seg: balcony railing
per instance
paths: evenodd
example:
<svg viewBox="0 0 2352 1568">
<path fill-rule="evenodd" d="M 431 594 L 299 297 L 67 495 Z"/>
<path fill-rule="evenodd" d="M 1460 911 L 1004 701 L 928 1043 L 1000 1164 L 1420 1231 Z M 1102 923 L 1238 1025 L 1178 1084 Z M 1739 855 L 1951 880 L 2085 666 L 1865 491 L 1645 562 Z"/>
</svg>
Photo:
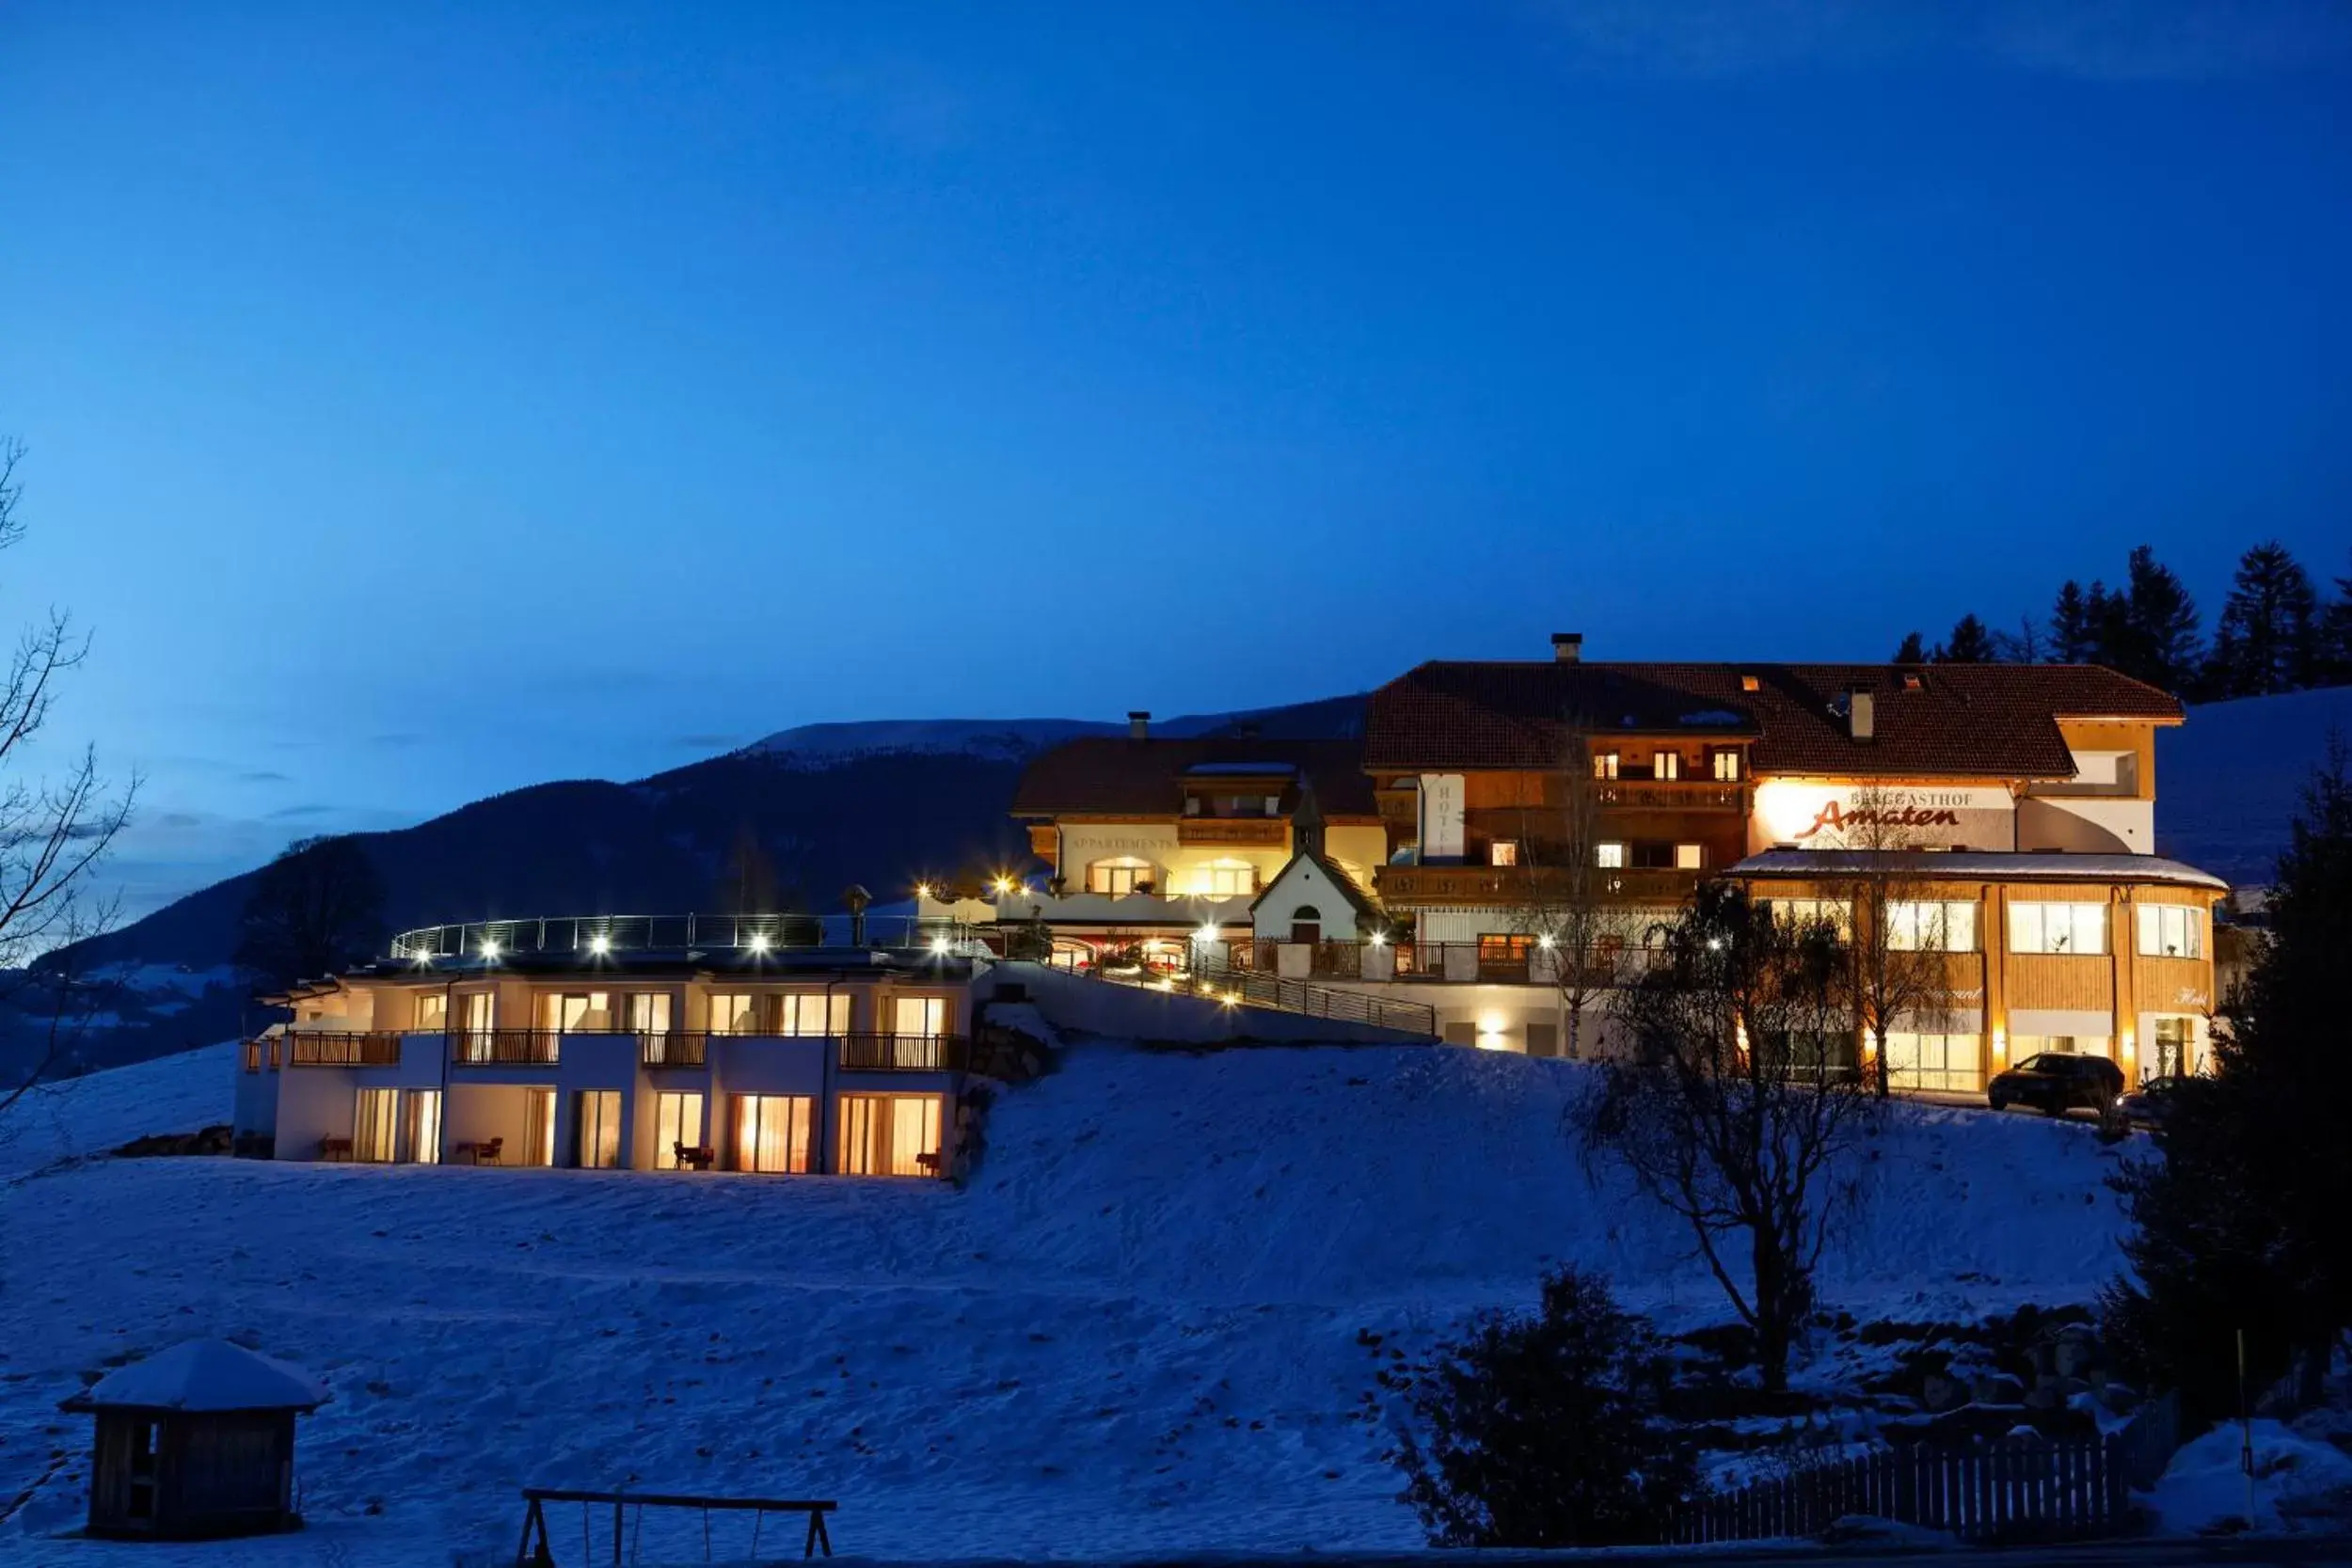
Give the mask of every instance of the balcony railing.
<svg viewBox="0 0 2352 1568">
<path fill-rule="evenodd" d="M 1234 818 L 1181 817 L 1178 824 L 1178 840 L 1181 845 L 1218 845 L 1280 847 L 1287 842 L 1289 828 L 1287 820 L 1279 817 Z"/>
<path fill-rule="evenodd" d="M 453 1031 L 448 1037 L 450 1063 L 454 1067 L 533 1065 L 554 1065 L 560 1062 L 562 1031 L 495 1028 Z"/>
<path fill-rule="evenodd" d="M 1743 810 L 1745 805 L 1744 789 L 1740 784 L 1710 780 L 1632 780 L 1597 781 L 1593 789 L 1597 805 L 1612 809 L 1707 810 Z"/>
<path fill-rule="evenodd" d="M 948 1034 L 851 1033 L 841 1037 L 839 1064 L 842 1070 L 873 1071 L 962 1071 L 969 1056 L 965 1037 Z"/>
<path fill-rule="evenodd" d="M 707 1064 L 708 1033 L 704 1031 L 639 1032 L 641 1066 L 650 1069 L 699 1069 Z"/>
<path fill-rule="evenodd" d="M 1552 868 L 1422 864 L 1385 866 L 1377 875 L 1377 888 L 1384 900 L 1392 903 L 1418 900 L 1479 902 L 1506 905 L 1537 901 L 1560 902 L 1565 873 Z M 1691 869 L 1597 868 L 1591 886 L 1597 895 L 1611 899 L 1678 903 L 1694 889 L 1702 873 Z"/>
<path fill-rule="evenodd" d="M 289 1065 L 299 1067 L 395 1066 L 400 1062 L 401 1037 L 397 1033 L 296 1033 L 286 1036 Z"/>
</svg>

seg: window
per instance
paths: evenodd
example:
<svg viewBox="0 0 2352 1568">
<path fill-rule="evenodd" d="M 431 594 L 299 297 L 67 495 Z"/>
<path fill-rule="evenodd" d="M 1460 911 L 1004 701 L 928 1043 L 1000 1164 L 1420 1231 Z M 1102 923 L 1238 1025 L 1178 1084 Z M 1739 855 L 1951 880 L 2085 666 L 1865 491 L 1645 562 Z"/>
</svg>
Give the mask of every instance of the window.
<svg viewBox="0 0 2352 1568">
<path fill-rule="evenodd" d="M 1702 869 L 1704 862 L 1703 845 L 1694 843 L 1680 843 L 1674 846 L 1674 865 L 1676 869 L 1690 870 Z"/>
<path fill-rule="evenodd" d="M 1256 891 L 1256 868 L 1248 862 L 1216 862 L 1205 868 L 1206 884 L 1204 891 L 1208 895 L 1221 898 L 1250 895 Z"/>
<path fill-rule="evenodd" d="M 1737 782 L 1740 775 L 1739 752 L 1727 751 L 1716 751 L 1712 755 L 1712 765 L 1713 778 L 1719 782 Z"/>
<path fill-rule="evenodd" d="M 936 1096 L 846 1095 L 841 1097 L 842 1138 L 842 1169 L 845 1174 L 877 1176 L 934 1176 L 940 1174 L 940 1098 Z"/>
<path fill-rule="evenodd" d="M 1490 844 L 1490 864 L 1497 867 L 1510 867 L 1518 865 L 1519 846 L 1516 840 L 1496 840 Z"/>
<path fill-rule="evenodd" d="M 520 1164 L 544 1167 L 555 1164 L 556 1090 L 551 1087 L 524 1088 L 524 1134 L 519 1159 Z"/>
<path fill-rule="evenodd" d="M 443 992 L 422 992 L 416 995 L 412 1027 L 415 1032 L 440 1032 L 446 1029 L 448 997 Z"/>
<path fill-rule="evenodd" d="M 654 1168 L 665 1170 L 680 1168 L 677 1151 L 681 1146 L 690 1148 L 702 1147 L 704 1098 L 699 1092 L 665 1092 L 657 1096 L 657 1121 Z"/>
<path fill-rule="evenodd" d="M 1524 967 L 1534 940 L 1529 935 L 1502 933 L 1481 933 L 1478 939 L 1478 955 L 1481 967 Z"/>
<path fill-rule="evenodd" d="M 947 1033 L 948 1002 L 941 997 L 898 997 L 894 1003 L 893 1032 L 901 1035 L 933 1037 Z"/>
<path fill-rule="evenodd" d="M 735 1099 L 735 1168 L 740 1171 L 766 1174 L 802 1174 L 809 1171 L 814 1101 L 809 1096 L 738 1095 Z"/>
<path fill-rule="evenodd" d="M 1756 1061 L 1759 1070 L 1798 1079 L 1835 1079 L 1850 1076 L 1858 1069 L 1858 1051 L 1856 1036 L 1849 1030 L 1797 1030 L 1772 1032 L 1762 1037 L 1756 1045 Z"/>
<path fill-rule="evenodd" d="M 671 1029 L 673 1000 L 669 992 L 638 992 L 628 996 L 626 1014 L 629 1030 L 640 1035 L 664 1035 Z"/>
<path fill-rule="evenodd" d="M 537 999 L 539 1029 L 559 1032 L 599 1031 L 611 1028 L 610 995 L 606 991 L 582 993 L 543 993 Z"/>
<path fill-rule="evenodd" d="M 1664 781 L 1677 780 L 1680 776 L 1680 754 L 1673 752 L 1658 752 L 1653 758 L 1653 776 L 1656 780 Z"/>
<path fill-rule="evenodd" d="M 393 1088 L 363 1088 L 357 1091 L 352 1154 L 354 1161 L 389 1164 L 397 1159 L 400 1091 Z"/>
<path fill-rule="evenodd" d="M 619 1164 L 620 1123 L 622 1096 L 618 1090 L 580 1090 L 576 1096 L 576 1163 L 580 1169 L 615 1169 Z"/>
<path fill-rule="evenodd" d="M 779 998 L 779 1021 L 776 1032 L 787 1037 L 837 1037 L 850 1032 L 850 997 L 837 992 L 829 996 L 822 993 L 787 994 Z"/>
<path fill-rule="evenodd" d="M 1125 896 L 1135 893 L 1137 883 L 1150 883 L 1155 880 L 1152 863 L 1132 856 L 1094 863 L 1088 867 L 1088 891 L 1117 896 Z"/>
<path fill-rule="evenodd" d="M 2193 1060 L 2194 1037 L 2192 1019 L 2181 1016 L 2164 1016 L 2153 1019 L 2150 1053 L 2145 1064 L 2146 1075 L 2153 1077 L 2180 1076 L 2191 1072 L 2196 1065 Z"/>
<path fill-rule="evenodd" d="M 1596 846 L 1596 863 L 1598 868 L 1613 869 L 1624 868 L 1627 863 L 1627 845 L 1621 842 L 1602 842 Z"/>
<path fill-rule="evenodd" d="M 1887 905 L 1888 948 L 1899 951 L 1972 952 L 1977 950 L 1976 923 L 1977 905 L 1970 901 L 1898 901 Z"/>
<path fill-rule="evenodd" d="M 462 1022 L 462 1037 L 466 1059 L 478 1062 L 487 1061 L 490 1055 L 495 1017 L 495 997 L 491 991 L 479 991 L 463 995 L 459 999 Z"/>
<path fill-rule="evenodd" d="M 2106 952 L 2106 905 L 2096 903 L 2022 903 L 2011 906 L 2010 951 L 2024 954 L 2102 954 Z"/>
<path fill-rule="evenodd" d="M 2137 950 L 2140 955 L 2195 958 L 2202 958 L 2202 911 L 2186 906 L 2160 905 L 2140 905 L 2137 909 Z"/>
<path fill-rule="evenodd" d="M 1886 1037 L 1888 1084 L 1895 1088 L 1972 1091 L 1982 1087 L 1978 1035 L 1969 1034 L 1928 1034 L 1890 1031 Z"/>
<path fill-rule="evenodd" d="M 442 1094 L 438 1089 L 410 1090 L 406 1095 L 406 1125 L 405 1156 L 411 1163 L 437 1164 L 440 1162 Z"/>
<path fill-rule="evenodd" d="M 1771 899 L 1767 906 L 1775 921 L 1783 925 L 1797 927 L 1808 927 L 1825 924 L 1832 927 L 1839 941 L 1847 940 L 1851 928 L 1851 911 L 1850 902 L 1842 899 L 1809 898 Z"/>
<path fill-rule="evenodd" d="M 749 992 L 712 993 L 708 1000 L 708 1033 L 748 1035 L 755 1032 L 755 997 Z"/>
<path fill-rule="evenodd" d="M 1593 776 L 1596 780 L 1612 781 L 1618 779 L 1620 767 L 1620 754 L 1614 752 L 1594 753 L 1593 759 Z"/>
</svg>

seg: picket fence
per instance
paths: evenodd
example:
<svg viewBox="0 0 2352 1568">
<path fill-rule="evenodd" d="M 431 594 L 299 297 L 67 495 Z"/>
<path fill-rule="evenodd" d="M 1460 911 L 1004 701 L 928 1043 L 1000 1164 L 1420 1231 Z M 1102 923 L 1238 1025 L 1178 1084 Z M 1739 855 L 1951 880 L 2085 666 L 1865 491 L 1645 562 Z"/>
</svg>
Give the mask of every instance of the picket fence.
<svg viewBox="0 0 2352 1568">
<path fill-rule="evenodd" d="M 2016 1437 L 1990 1440 L 1969 1449 L 1899 1448 L 1836 1461 L 1698 1500 L 1676 1522 L 1668 1540 L 1681 1544 L 1807 1537 L 1818 1534 L 1844 1516 L 1884 1518 L 1976 1541 L 2080 1540 L 2122 1534 L 2129 1528 L 2129 1488 L 2137 1456 L 2125 1451 L 2126 1435 L 2119 1433 L 2103 1438 L 2058 1439 Z"/>
</svg>

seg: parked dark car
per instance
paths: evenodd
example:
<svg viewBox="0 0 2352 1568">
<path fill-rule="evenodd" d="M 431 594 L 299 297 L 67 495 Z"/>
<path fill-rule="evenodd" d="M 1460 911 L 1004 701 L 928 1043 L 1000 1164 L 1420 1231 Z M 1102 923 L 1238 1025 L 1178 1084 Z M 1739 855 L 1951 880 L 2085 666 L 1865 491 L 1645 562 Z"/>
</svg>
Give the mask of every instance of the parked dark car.
<svg viewBox="0 0 2352 1568">
<path fill-rule="evenodd" d="M 2122 1097 L 2118 1108 L 2125 1120 L 2134 1124 L 2152 1127 L 2163 1124 L 2178 1113 L 2184 1099 L 2183 1086 L 2190 1081 L 2176 1074 L 2149 1079 Z"/>
<path fill-rule="evenodd" d="M 2114 1108 L 2124 1088 L 2122 1071 L 2111 1060 L 2098 1056 L 2045 1053 L 2031 1057 L 1994 1076 L 1988 1088 L 1988 1101 L 1992 1109 L 2001 1111 L 2012 1104 L 2028 1106 L 2056 1117 L 2079 1107 L 2106 1115 Z"/>
</svg>

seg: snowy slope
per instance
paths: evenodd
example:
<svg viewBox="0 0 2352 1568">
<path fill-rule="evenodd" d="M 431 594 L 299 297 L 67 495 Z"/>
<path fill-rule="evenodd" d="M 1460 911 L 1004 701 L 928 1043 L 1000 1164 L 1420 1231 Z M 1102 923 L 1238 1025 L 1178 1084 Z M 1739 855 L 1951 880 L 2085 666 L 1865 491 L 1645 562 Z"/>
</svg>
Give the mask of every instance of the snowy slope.
<svg viewBox="0 0 2352 1568">
<path fill-rule="evenodd" d="M 2157 851 L 2214 872 L 2235 885 L 2261 885 L 2270 879 L 2277 856 L 2285 847 L 2301 789 L 2336 734 L 2352 746 L 2352 686 L 2200 705 L 2189 709 L 2185 726 L 2157 732 Z"/>
<path fill-rule="evenodd" d="M 777 732 L 745 748 L 747 752 L 789 759 L 803 767 L 829 767 L 848 758 L 882 754 L 962 753 L 995 760 L 1024 761 L 1032 754 L 1076 736 L 1124 733 L 1124 722 L 1043 718 L 867 721 L 809 724 Z M 1363 696 L 1346 696 L 1269 708 L 1188 715 L 1154 721 L 1150 729 L 1155 736 L 1180 737 L 1211 734 L 1242 723 L 1260 723 L 1267 734 L 1301 738 L 1359 735 Z"/>
<path fill-rule="evenodd" d="M 34 1487 L 34 1500 L 0 1530 L 0 1557 L 95 1562 L 103 1549 L 26 1536 L 72 1524 L 81 1505 L 83 1428 L 53 1413 L 87 1370 L 196 1335 L 238 1336 L 329 1381 L 335 1401 L 305 1426 L 303 1484 L 314 1528 L 300 1537 L 220 1552 L 141 1552 L 142 1563 L 421 1563 L 513 1540 L 515 1487 L 531 1482 L 840 1497 L 839 1549 L 895 1556 L 1125 1554 L 1180 1547 L 1413 1547 L 1420 1536 L 1400 1502 L 1361 1328 L 1421 1343 L 1476 1307 L 1531 1300 L 1539 1270 L 1566 1256 L 1612 1268 L 1630 1299 L 1678 1326 L 1719 1320 L 1721 1300 L 1673 1235 L 1614 1191 L 1594 1191 L 1558 1129 L 1576 1067 L 1452 1049 L 1273 1050 L 1184 1056 L 1092 1045 L 1044 1084 L 1005 1095 L 991 1117 L 989 1159 L 973 1187 L 583 1172 L 322 1166 L 208 1160 L 89 1162 L 0 1189 L 0 1500 Z M 2114 1265 L 2113 1158 L 2087 1126 L 1907 1109 L 1871 1158 L 1889 1181 L 1825 1284 L 1830 1306 L 1910 1318 L 2083 1297 Z M 66 1117 L 119 1135 L 207 1119 L 157 1064 L 69 1085 Z"/>
<path fill-rule="evenodd" d="M 238 1047 L 230 1041 L 53 1085 L 39 1085 L 0 1118 L 0 1181 L 60 1162 L 102 1154 L 150 1132 L 185 1132 L 230 1121 Z"/>
</svg>

